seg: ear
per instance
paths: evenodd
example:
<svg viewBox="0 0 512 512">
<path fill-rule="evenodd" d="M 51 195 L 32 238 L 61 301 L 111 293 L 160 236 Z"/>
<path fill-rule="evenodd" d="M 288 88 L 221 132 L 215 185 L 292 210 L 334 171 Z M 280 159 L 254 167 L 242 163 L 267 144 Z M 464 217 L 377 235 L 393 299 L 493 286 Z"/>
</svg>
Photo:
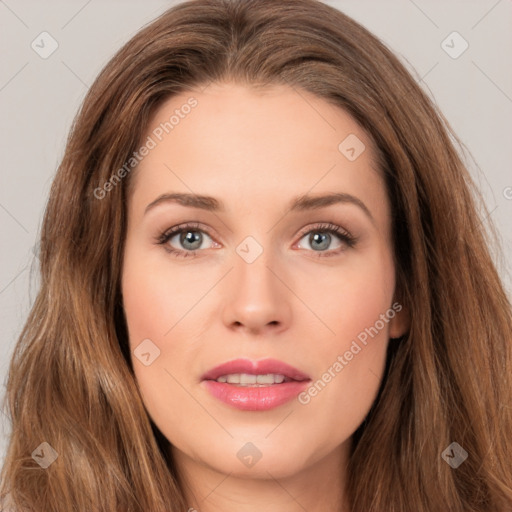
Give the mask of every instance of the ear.
<svg viewBox="0 0 512 512">
<path fill-rule="evenodd" d="M 409 310 L 406 305 L 401 302 L 395 299 L 390 309 L 395 312 L 395 316 L 390 320 L 389 325 L 389 338 L 399 338 L 403 336 L 409 332 L 410 328 L 410 314 Z"/>
</svg>

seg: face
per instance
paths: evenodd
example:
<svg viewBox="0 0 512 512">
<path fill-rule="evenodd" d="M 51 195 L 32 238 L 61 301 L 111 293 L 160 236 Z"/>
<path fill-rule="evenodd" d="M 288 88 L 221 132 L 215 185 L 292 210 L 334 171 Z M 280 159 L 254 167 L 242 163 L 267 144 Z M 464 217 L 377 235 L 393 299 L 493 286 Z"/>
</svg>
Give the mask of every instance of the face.
<svg viewBox="0 0 512 512">
<path fill-rule="evenodd" d="M 383 179 L 375 166 L 373 142 L 347 113 L 306 92 L 282 86 L 257 90 L 224 82 L 172 97 L 155 113 L 143 142 L 148 147 L 132 177 L 122 280 L 122 291 L 134 371 L 143 400 L 151 419 L 171 443 L 175 459 L 194 461 L 216 471 L 241 475 L 286 477 L 347 452 L 352 434 L 363 421 L 375 399 L 382 379 L 388 340 L 405 332 L 404 312 L 395 300 L 395 272 L 392 255 L 390 209 Z"/>
</svg>

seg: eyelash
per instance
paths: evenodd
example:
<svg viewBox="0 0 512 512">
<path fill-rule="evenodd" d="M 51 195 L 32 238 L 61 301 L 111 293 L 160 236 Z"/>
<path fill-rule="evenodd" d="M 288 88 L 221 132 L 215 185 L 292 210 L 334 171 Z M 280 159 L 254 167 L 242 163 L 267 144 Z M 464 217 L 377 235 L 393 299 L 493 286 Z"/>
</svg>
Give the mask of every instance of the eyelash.
<svg viewBox="0 0 512 512">
<path fill-rule="evenodd" d="M 199 231 L 205 233 L 213 239 L 208 230 L 202 229 L 200 224 L 196 223 L 185 223 L 173 227 L 163 232 L 157 236 L 156 243 L 159 245 L 164 245 L 165 250 L 177 257 L 194 257 L 204 249 L 199 249 L 188 251 L 182 251 L 165 244 L 174 236 L 183 232 L 194 231 Z M 353 248 L 359 240 L 355 237 L 339 226 L 331 223 L 321 223 L 300 233 L 300 240 L 306 235 L 315 232 L 327 233 L 336 235 L 348 248 Z M 334 256 L 341 253 L 344 249 L 339 247 L 339 249 L 328 251 L 315 251 L 318 257 L 327 257 Z"/>
</svg>

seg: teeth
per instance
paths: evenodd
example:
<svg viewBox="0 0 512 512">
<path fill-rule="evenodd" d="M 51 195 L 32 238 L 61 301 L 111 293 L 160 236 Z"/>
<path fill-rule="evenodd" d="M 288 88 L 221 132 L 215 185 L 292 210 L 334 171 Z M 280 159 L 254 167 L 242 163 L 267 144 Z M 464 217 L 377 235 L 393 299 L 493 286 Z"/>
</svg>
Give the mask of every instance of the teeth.
<svg viewBox="0 0 512 512">
<path fill-rule="evenodd" d="M 284 375 L 278 374 L 272 374 L 256 375 L 243 373 L 241 374 L 235 374 L 223 375 L 216 379 L 217 382 L 224 383 L 235 384 L 241 386 L 260 387 L 283 383 L 285 379 Z"/>
<path fill-rule="evenodd" d="M 239 378 L 239 382 L 241 385 L 245 385 L 256 384 L 257 379 L 257 375 L 247 374 L 240 374 Z"/>
<path fill-rule="evenodd" d="M 283 377 L 271 374 L 266 374 L 268 375 L 261 375 L 255 376 L 258 384 L 268 384 L 281 383 L 277 381 L 276 382 L 276 377 Z"/>
</svg>

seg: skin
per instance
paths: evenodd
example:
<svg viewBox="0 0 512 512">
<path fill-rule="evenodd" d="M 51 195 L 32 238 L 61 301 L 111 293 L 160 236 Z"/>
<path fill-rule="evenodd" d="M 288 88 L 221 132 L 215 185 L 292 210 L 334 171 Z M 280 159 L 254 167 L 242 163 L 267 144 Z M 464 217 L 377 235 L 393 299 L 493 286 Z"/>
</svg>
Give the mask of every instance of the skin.
<svg viewBox="0 0 512 512">
<path fill-rule="evenodd" d="M 270 411 L 240 411 L 211 396 L 201 383 L 201 375 L 218 364 L 241 357 L 257 360 L 272 357 L 296 367 L 316 381 L 346 352 L 360 333 L 373 325 L 395 302 L 395 271 L 392 252 L 390 207 L 382 177 L 374 164 L 374 148 L 371 139 L 346 112 L 308 93 L 283 86 L 260 89 L 223 82 L 172 97 L 153 115 L 146 137 L 192 97 L 199 103 L 143 159 L 133 174 L 128 205 L 128 225 L 122 279 L 122 291 L 132 353 L 144 339 L 150 339 L 161 353 L 148 367 L 131 355 L 136 378 L 147 412 L 172 445 L 172 454 L 182 479 L 188 504 L 201 512 L 296 511 L 347 510 L 344 486 L 351 436 L 364 419 L 376 397 L 382 378 L 389 338 L 405 334 L 408 323 L 405 308 L 386 324 L 306 406 L 295 399 Z M 203 240 L 196 257 L 178 258 L 156 242 L 161 233 L 183 222 L 199 222 Z M 292 212 L 286 207 L 293 197 L 305 194 L 316 195 L 332 192 L 352 194 L 365 204 L 372 218 L 354 203 L 335 204 L 317 210 Z M 144 211 L 161 194 L 173 192 L 210 195 L 225 203 L 225 212 L 212 212 L 168 202 Z M 358 239 L 353 248 L 335 235 L 319 250 L 309 235 L 326 233 L 315 225 L 328 222 L 338 225 Z M 355 134 L 367 147 L 355 161 L 349 161 L 337 146 L 350 134 Z M 256 239 L 264 252 L 250 265 L 235 250 L 248 235 Z M 247 468 L 236 454 L 249 441 L 263 454 L 256 464 Z M 191 249 L 177 234 L 166 244 L 184 252 Z"/>
</svg>

